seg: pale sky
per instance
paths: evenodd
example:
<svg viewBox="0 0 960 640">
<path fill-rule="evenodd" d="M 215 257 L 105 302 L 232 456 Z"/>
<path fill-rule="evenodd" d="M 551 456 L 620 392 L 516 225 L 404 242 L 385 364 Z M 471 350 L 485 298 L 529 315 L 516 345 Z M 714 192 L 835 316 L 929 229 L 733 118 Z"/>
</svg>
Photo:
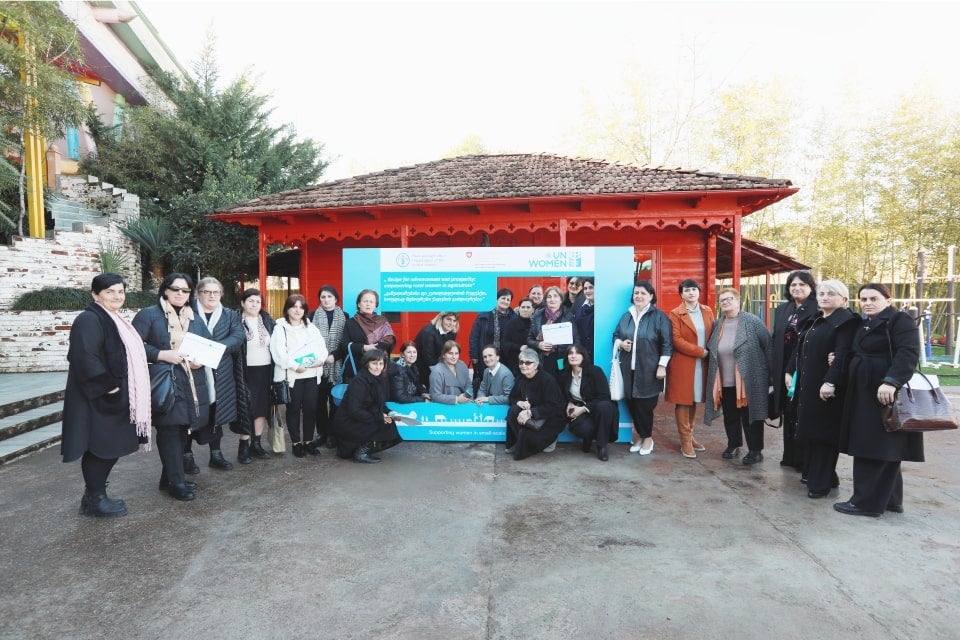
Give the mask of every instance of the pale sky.
<svg viewBox="0 0 960 640">
<path fill-rule="evenodd" d="M 696 51 L 702 81 L 713 85 L 778 75 L 797 87 L 809 112 L 832 108 L 852 81 L 879 103 L 923 80 L 952 100 L 960 99 L 955 16 L 960 8 L 955 2 L 668 2 L 437 2 L 190 2 L 140 0 L 138 4 L 185 68 L 191 69 L 209 28 L 215 34 L 219 69 L 230 80 L 249 67 L 259 78 L 261 90 L 272 95 L 276 121 L 294 123 L 299 135 L 323 142 L 333 163 L 324 176 L 325 180 L 438 159 L 470 136 L 477 136 L 490 152 L 545 152 L 574 155 L 571 145 L 586 96 L 601 104 L 618 91 L 625 66 L 631 61 L 671 79 L 689 70 L 690 51 Z"/>
</svg>

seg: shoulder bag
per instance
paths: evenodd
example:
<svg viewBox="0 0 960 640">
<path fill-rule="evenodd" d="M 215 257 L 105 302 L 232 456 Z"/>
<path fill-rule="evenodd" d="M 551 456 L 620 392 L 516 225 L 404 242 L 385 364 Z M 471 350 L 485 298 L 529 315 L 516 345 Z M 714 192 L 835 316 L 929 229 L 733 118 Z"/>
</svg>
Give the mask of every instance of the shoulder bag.
<svg viewBox="0 0 960 640">
<path fill-rule="evenodd" d="M 172 411 L 176 401 L 174 364 L 159 362 L 148 365 L 151 379 L 151 411 L 153 416 L 162 416 Z"/>
<path fill-rule="evenodd" d="M 276 381 L 271 382 L 270 391 L 270 401 L 272 405 L 290 404 L 291 399 L 290 385 L 288 381 L 288 372 L 284 368 L 284 380 Z M 287 335 L 285 327 L 282 327 L 284 332 L 285 340 L 285 349 L 287 346 Z"/>
<path fill-rule="evenodd" d="M 342 382 L 334 386 L 331 390 L 331 398 L 335 406 L 340 405 L 347 391 L 348 384 Z M 357 367 L 350 347 L 352 343 L 347 344 L 347 357 L 344 361 L 341 370 L 340 379 L 343 380 L 348 361 L 353 371 L 353 378 L 358 375 Z"/>
<path fill-rule="evenodd" d="M 624 382 L 619 360 L 620 349 L 618 345 L 614 351 L 609 379 L 609 385 L 611 400 L 616 402 L 624 399 L 625 395 Z"/>
<path fill-rule="evenodd" d="M 929 378 L 920 371 L 915 371 L 910 381 L 898 389 L 893 403 L 882 407 L 882 420 L 886 432 L 920 432 L 958 429 L 955 410 L 940 388 L 937 376 Z M 893 358 L 892 343 L 888 328 L 887 335 L 892 363 Z"/>
</svg>

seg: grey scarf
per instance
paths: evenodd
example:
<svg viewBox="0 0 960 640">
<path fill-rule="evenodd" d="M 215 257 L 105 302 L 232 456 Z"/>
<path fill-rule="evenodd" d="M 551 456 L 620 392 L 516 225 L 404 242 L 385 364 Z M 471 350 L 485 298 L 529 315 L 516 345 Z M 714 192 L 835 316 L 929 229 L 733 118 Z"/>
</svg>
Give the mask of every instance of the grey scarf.
<svg viewBox="0 0 960 640">
<path fill-rule="evenodd" d="M 342 308 L 338 306 L 333 310 L 333 320 L 328 324 L 326 311 L 322 307 L 315 310 L 313 318 L 313 323 L 319 330 L 324 340 L 329 353 L 333 354 L 340 345 L 346 318 Z M 324 364 L 322 378 L 339 385 L 342 365 L 342 361 L 336 360 L 332 363 Z"/>
</svg>

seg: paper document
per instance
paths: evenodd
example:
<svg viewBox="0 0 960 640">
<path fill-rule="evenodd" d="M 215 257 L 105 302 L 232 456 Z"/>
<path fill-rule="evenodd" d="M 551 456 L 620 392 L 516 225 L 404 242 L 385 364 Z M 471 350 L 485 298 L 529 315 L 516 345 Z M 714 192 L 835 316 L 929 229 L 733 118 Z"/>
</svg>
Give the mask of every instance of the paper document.
<svg viewBox="0 0 960 640">
<path fill-rule="evenodd" d="M 392 411 L 387 415 L 395 421 L 398 421 L 406 425 L 411 426 L 415 426 L 422 425 L 422 422 L 416 418 L 414 414 L 408 415 L 399 414 L 401 413 L 394 411 Z"/>
<path fill-rule="evenodd" d="M 201 365 L 210 367 L 215 370 L 219 365 L 226 347 L 224 344 L 211 340 L 202 337 L 192 333 L 186 333 L 183 340 L 180 345 L 178 353 Z"/>
<path fill-rule="evenodd" d="M 568 345 L 573 343 L 572 322 L 561 322 L 552 324 L 543 324 L 541 328 L 543 335 L 543 341 L 556 345 Z"/>
<path fill-rule="evenodd" d="M 304 367 L 312 367 L 317 363 L 318 357 L 311 343 L 307 343 L 296 349 L 290 354 L 291 360 Z"/>
</svg>

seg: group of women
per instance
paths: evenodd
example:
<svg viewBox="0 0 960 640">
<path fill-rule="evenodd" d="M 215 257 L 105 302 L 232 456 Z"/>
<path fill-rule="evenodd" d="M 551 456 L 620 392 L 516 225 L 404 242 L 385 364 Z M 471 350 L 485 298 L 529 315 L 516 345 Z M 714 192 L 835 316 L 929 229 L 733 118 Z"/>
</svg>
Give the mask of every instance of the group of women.
<svg viewBox="0 0 960 640">
<path fill-rule="evenodd" d="M 478 350 L 484 366 L 471 378 L 456 340 L 460 315 L 444 311 L 402 347 L 396 364 L 388 357 L 398 341 L 387 319 L 377 313 L 379 294 L 366 288 L 358 296 L 353 317 L 342 311 L 337 290 L 327 284 L 319 291 L 320 307 L 313 315 L 304 296 L 290 295 L 276 323 L 263 309 L 259 290 L 245 290 L 239 312 L 222 306 L 223 286 L 214 278 L 203 278 L 195 288 L 188 274 L 170 273 L 161 282 L 156 305 L 141 310 L 130 323 L 120 315 L 126 284 L 118 274 L 101 274 L 92 281 L 92 301 L 73 324 L 63 432 L 63 460 L 81 459 L 85 486 L 80 513 L 96 516 L 124 516 L 127 506 L 105 494 L 108 474 L 118 458 L 148 444 L 152 424 L 162 465 L 159 488 L 179 500 L 193 500 L 198 486 L 185 477 L 198 471 L 190 442 L 209 445 L 211 468 L 231 469 L 219 448 L 224 426 L 239 434 L 238 462 L 270 457 L 260 442 L 271 413 L 270 385 L 279 383 L 290 388 L 285 417 L 296 457 L 318 454 L 321 446 L 336 447 L 339 456 L 365 463 L 380 462 L 376 454 L 402 441 L 385 402 L 508 404 L 506 449 L 518 460 L 554 447 L 560 433 L 567 428 L 604 462 L 609 459 L 608 444 L 617 440 L 620 414 L 605 372 L 593 363 L 577 327 L 593 306 L 593 281 L 578 278 L 581 292 L 573 302 L 558 287 L 548 287 L 538 310 L 530 297 L 521 300 L 518 314 L 509 309 L 512 293 L 502 289 L 487 324 L 501 344 L 487 343 Z M 816 285 L 808 272 L 793 272 L 787 279 L 788 302 L 778 307 L 772 339 L 759 317 L 741 310 L 738 290 L 725 287 L 718 292 L 719 316 L 700 302 L 701 286 L 691 279 L 678 284 L 682 302 L 667 315 L 656 307 L 656 291 L 649 281 L 639 280 L 612 337 L 626 404 L 636 433 L 629 451 L 645 455 L 653 453 L 653 414 L 666 381 L 665 399 L 674 404 L 681 454 L 689 459 L 706 450 L 693 436 L 697 403 L 704 403 L 706 424 L 722 415 L 728 442 L 722 457 L 731 460 L 746 440 L 745 466 L 762 460 L 764 419 L 779 413 L 785 439 L 783 464 L 801 470 L 811 498 L 824 497 L 839 484 L 835 468 L 840 451 L 854 456 L 854 492 L 850 500 L 833 505 L 842 513 L 872 516 L 902 509 L 901 460 L 923 460 L 922 437 L 884 431 L 880 411 L 910 377 L 918 359 L 917 328 L 910 317 L 892 308 L 889 290 L 873 282 L 858 290 L 862 317 L 848 309 L 849 294 L 843 283 L 831 279 Z M 203 367 L 181 348 L 189 333 L 225 345 L 218 367 Z M 553 344 L 544 326 L 569 321 L 573 337 L 570 344 Z M 152 380 L 172 386 L 172 402 L 151 405 Z M 503 347 L 517 353 L 516 363 L 503 363 Z M 338 408 L 332 400 L 338 385 L 347 385 Z"/>
</svg>

